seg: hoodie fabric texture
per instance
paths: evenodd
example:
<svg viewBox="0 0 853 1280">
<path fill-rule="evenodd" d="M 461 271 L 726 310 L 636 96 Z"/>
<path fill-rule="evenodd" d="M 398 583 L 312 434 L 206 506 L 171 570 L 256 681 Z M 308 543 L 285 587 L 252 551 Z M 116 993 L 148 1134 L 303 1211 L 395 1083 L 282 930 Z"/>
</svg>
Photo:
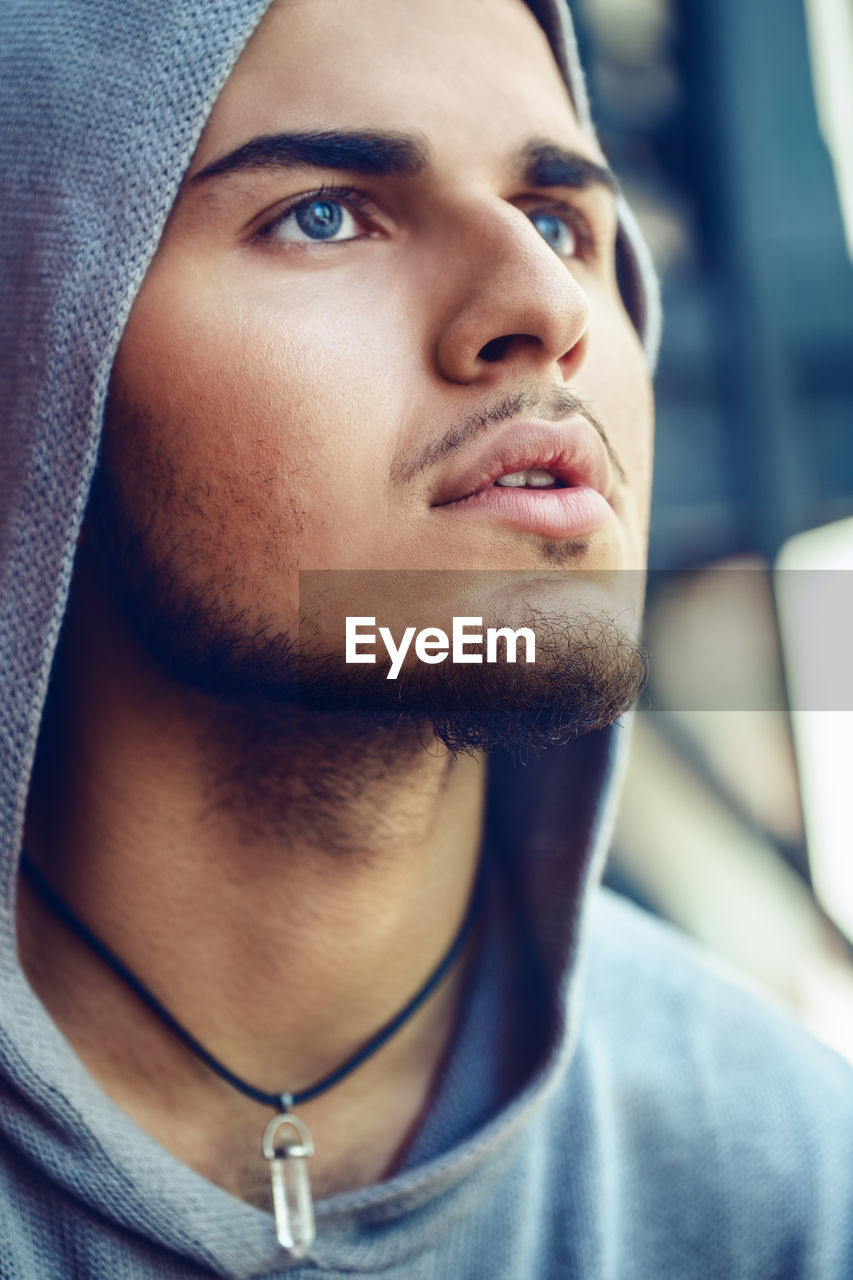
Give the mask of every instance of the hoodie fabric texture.
<svg viewBox="0 0 853 1280">
<path fill-rule="evenodd" d="M 90 1078 L 31 991 L 21 971 L 15 947 L 15 894 L 23 818 L 39 724 L 97 449 L 110 368 L 126 319 L 209 111 L 267 0 L 6 1 L 0 20 L 3 174 L 0 323 L 2 440 L 0 475 L 0 1276 L 4 1280 L 119 1279 L 357 1274 L 395 1280 L 534 1280 L 552 1277 L 621 1280 L 847 1280 L 853 1275 L 853 1080 L 850 1069 L 784 1018 L 722 982 L 677 935 L 594 888 L 607 842 L 626 729 L 597 732 L 520 769 L 498 756 L 492 761 L 487 846 L 490 863 L 483 941 L 437 1096 L 399 1172 L 385 1184 L 332 1198 L 317 1207 L 318 1238 L 307 1259 L 291 1263 L 275 1242 L 272 1217 L 223 1192 L 176 1161 L 128 1120 Z M 620 282 L 651 362 L 655 359 L 659 315 L 653 273 L 629 211 L 620 201 Z M 590 118 L 568 17 L 555 0 L 529 0 L 562 66 L 582 123 Z"/>
</svg>

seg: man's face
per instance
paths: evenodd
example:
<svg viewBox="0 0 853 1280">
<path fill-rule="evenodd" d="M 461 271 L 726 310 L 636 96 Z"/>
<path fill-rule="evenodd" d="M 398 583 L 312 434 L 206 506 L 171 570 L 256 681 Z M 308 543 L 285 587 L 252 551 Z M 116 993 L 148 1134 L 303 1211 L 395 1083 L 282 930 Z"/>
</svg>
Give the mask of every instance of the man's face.
<svg viewBox="0 0 853 1280">
<path fill-rule="evenodd" d="M 249 637 L 293 635 L 299 570 L 503 570 L 526 583 L 527 604 L 548 609 L 569 589 L 553 569 L 640 570 L 645 560 L 651 453 L 651 394 L 643 354 L 616 287 L 614 201 L 598 149 L 581 130 L 544 34 L 520 0 L 312 0 L 273 6 L 243 53 L 213 109 L 159 248 L 133 309 L 116 361 L 107 434 L 108 456 L 124 514 L 174 597 L 186 590 Z M 443 613 L 478 613 L 475 586 L 460 607 L 436 588 L 425 593 Z M 384 596 L 387 621 L 402 626 L 399 589 Z M 381 613 L 380 598 L 347 601 L 346 612 Z M 489 614 L 494 580 L 484 573 L 479 613 Z"/>
</svg>

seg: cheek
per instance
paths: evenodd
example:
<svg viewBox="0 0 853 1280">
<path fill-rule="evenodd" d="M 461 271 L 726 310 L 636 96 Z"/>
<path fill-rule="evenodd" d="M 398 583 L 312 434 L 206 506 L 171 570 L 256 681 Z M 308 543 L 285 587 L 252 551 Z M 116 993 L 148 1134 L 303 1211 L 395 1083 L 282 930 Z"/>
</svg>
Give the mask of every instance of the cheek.
<svg viewBox="0 0 853 1280">
<path fill-rule="evenodd" d="M 161 273 L 152 272 L 131 316 L 116 363 L 115 383 L 123 399 L 145 420 L 148 439 L 119 443 L 158 459 L 156 470 L 173 474 L 172 490 L 184 496 L 184 503 L 166 502 L 161 521 L 187 520 L 187 508 L 218 535 L 222 554 L 239 546 L 241 562 L 259 573 L 280 567 L 343 567 L 371 555 L 387 534 L 389 464 L 407 399 L 405 365 L 410 364 L 392 302 L 362 330 L 363 305 L 302 300 L 296 292 L 285 301 L 265 288 L 248 300 L 244 291 L 208 296 L 196 278 L 164 285 Z"/>
<path fill-rule="evenodd" d="M 594 402 L 596 410 L 609 435 L 629 478 L 629 485 L 639 512 L 649 504 L 653 454 L 654 412 L 652 385 L 644 354 L 637 334 L 624 312 L 612 305 L 599 321 L 599 332 L 593 336 L 589 359 L 589 376 L 595 383 Z"/>
</svg>

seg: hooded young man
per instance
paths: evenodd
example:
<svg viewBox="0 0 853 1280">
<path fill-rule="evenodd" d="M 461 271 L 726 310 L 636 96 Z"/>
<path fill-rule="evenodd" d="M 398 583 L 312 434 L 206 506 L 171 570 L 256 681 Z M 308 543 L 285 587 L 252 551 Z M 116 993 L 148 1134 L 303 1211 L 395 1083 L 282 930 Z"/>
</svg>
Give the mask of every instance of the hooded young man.
<svg viewBox="0 0 853 1280">
<path fill-rule="evenodd" d="M 846 1065 L 715 976 L 662 928 L 595 892 L 625 733 L 617 722 L 642 683 L 635 588 L 644 564 L 651 467 L 650 369 L 656 342 L 655 290 L 641 242 L 592 133 L 567 15 L 556 3 L 510 0 L 167 0 L 135 5 L 12 2 L 4 14 L 3 456 L 0 597 L 2 660 L 2 952 L 0 1273 L 4 1278 L 270 1276 L 288 1272 L 403 1277 L 835 1278 L 853 1275 L 853 1089 Z M 533 631 L 537 652 L 477 663 L 477 639 L 452 647 L 454 618 L 470 638 L 490 626 Z"/>
</svg>

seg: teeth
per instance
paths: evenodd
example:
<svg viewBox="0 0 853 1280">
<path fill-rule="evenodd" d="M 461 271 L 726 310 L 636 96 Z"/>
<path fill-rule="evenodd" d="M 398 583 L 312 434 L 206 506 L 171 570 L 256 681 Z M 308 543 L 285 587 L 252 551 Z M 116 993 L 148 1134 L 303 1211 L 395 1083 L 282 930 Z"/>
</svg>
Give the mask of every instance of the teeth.
<svg viewBox="0 0 853 1280">
<path fill-rule="evenodd" d="M 539 469 L 531 469 L 505 475 L 496 480 L 494 484 L 505 487 L 534 487 L 543 488 L 556 486 L 556 481 L 549 471 Z"/>
<path fill-rule="evenodd" d="M 549 471 L 534 469 L 526 471 L 526 482 L 529 487 L 552 487 L 556 485 L 556 481 Z"/>
</svg>

